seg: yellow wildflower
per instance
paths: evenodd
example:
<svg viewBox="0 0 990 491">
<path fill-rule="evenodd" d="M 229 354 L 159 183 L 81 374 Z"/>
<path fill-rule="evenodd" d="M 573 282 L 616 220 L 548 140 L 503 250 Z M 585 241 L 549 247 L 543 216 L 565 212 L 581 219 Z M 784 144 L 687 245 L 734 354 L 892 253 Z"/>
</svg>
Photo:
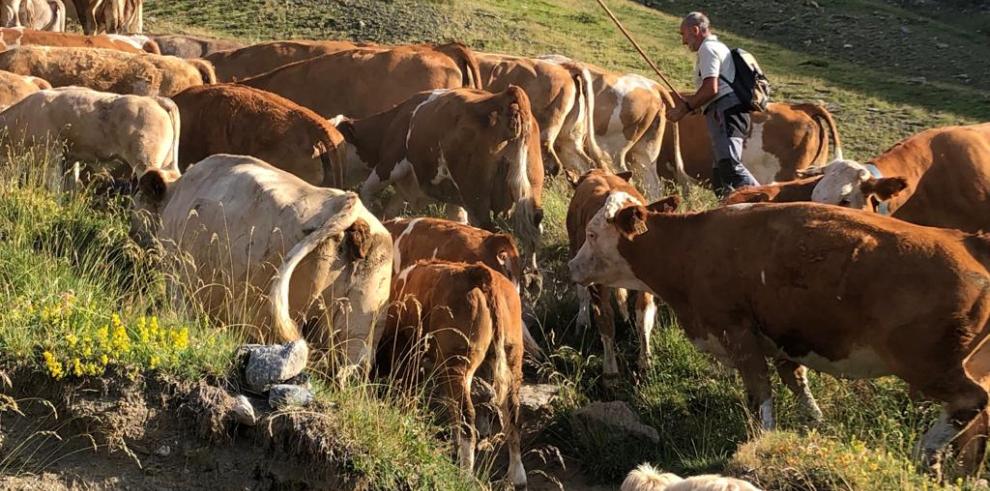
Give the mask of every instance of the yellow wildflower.
<svg viewBox="0 0 990 491">
<path fill-rule="evenodd" d="M 61 362 L 55 359 L 54 355 L 50 351 L 46 351 L 42 353 L 47 368 L 52 377 L 56 379 L 61 379 L 64 375 L 63 368 Z"/>
<path fill-rule="evenodd" d="M 82 365 L 79 358 L 74 358 L 73 361 L 73 374 L 78 377 L 82 376 L 83 372 Z"/>
<path fill-rule="evenodd" d="M 66 338 L 66 339 L 70 348 L 71 348 L 75 347 L 78 341 L 78 337 L 74 334 L 68 334 Z"/>
<path fill-rule="evenodd" d="M 126 331 L 123 325 L 119 325 L 114 327 L 110 345 L 112 353 L 122 353 L 126 354 L 130 348 L 130 341 Z"/>
<path fill-rule="evenodd" d="M 157 368 L 157 367 L 160 362 L 160 358 L 156 355 L 152 355 L 150 358 L 149 363 L 149 368 L 153 369 Z"/>
<path fill-rule="evenodd" d="M 100 358 L 100 361 L 101 365 L 105 366 L 109 364 L 109 359 L 107 355 L 108 354 L 102 354 Z"/>
</svg>

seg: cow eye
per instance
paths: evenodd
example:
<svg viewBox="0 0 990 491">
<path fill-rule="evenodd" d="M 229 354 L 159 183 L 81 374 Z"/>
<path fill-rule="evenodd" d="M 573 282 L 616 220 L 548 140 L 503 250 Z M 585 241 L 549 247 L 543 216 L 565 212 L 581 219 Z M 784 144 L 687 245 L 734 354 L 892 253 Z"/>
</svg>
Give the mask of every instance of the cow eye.
<svg viewBox="0 0 990 491">
<path fill-rule="evenodd" d="M 846 207 L 847 207 L 851 204 L 850 200 L 844 198 L 839 201 L 839 206 Z"/>
<path fill-rule="evenodd" d="M 597 238 L 597 234 L 593 232 L 588 232 L 587 236 L 589 240 L 594 240 Z"/>
</svg>

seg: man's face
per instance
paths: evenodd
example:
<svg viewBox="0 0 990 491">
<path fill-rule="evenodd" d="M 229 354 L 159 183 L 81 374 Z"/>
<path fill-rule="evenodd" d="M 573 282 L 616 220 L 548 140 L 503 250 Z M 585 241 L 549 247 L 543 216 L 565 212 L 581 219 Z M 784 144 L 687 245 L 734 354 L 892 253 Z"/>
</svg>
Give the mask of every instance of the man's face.
<svg viewBox="0 0 990 491">
<path fill-rule="evenodd" d="M 680 27 L 680 31 L 682 39 L 682 44 L 687 45 L 692 52 L 696 51 L 699 49 L 701 41 L 700 28 L 696 25 L 687 25 L 682 23 Z"/>
</svg>

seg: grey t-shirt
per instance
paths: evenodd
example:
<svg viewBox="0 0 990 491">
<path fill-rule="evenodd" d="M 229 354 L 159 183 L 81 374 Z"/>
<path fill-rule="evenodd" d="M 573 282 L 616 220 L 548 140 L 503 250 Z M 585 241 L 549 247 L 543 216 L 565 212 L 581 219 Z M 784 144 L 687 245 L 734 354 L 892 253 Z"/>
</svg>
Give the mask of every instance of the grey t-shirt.
<svg viewBox="0 0 990 491">
<path fill-rule="evenodd" d="M 734 92 L 726 80 L 733 80 L 736 75 L 729 48 L 718 40 L 717 36 L 709 35 L 702 43 L 697 52 L 695 67 L 695 84 L 696 90 L 700 88 L 704 79 L 711 77 L 720 77 L 718 83 L 718 91 L 714 100 Z"/>
</svg>

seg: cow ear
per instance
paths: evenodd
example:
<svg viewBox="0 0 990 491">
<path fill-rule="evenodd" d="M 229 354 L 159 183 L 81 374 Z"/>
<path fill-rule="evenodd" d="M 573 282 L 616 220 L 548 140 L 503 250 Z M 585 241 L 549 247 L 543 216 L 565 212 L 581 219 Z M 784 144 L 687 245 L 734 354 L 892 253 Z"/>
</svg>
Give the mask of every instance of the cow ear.
<svg viewBox="0 0 990 491">
<path fill-rule="evenodd" d="M 492 112 L 488 114 L 488 124 L 490 127 L 494 127 L 497 125 L 498 121 L 498 112 L 496 111 L 492 111 Z"/>
<path fill-rule="evenodd" d="M 644 233 L 648 230 L 646 222 L 649 212 L 644 206 L 631 206 L 622 209 L 612 218 L 611 222 L 627 240 L 631 240 L 635 237 Z"/>
<path fill-rule="evenodd" d="M 632 172 L 630 171 L 623 171 L 625 172 L 620 172 L 616 174 L 615 175 L 620 178 L 627 182 L 629 182 L 632 177 Z"/>
<path fill-rule="evenodd" d="M 146 196 L 150 201 L 158 203 L 164 199 L 167 191 L 167 185 L 161 171 L 157 169 L 150 169 L 143 174 L 139 179 L 138 188 L 139 192 Z"/>
<path fill-rule="evenodd" d="M 328 150 L 324 142 L 319 142 L 313 145 L 313 152 L 311 158 L 315 159 L 328 152 Z"/>
<path fill-rule="evenodd" d="M 357 219 L 349 228 L 345 230 L 345 246 L 349 256 L 352 260 L 363 259 L 367 256 L 371 246 L 371 232 L 368 223 L 361 219 Z"/>
<path fill-rule="evenodd" d="M 771 202 L 771 197 L 768 193 L 764 192 L 757 192 L 750 196 L 744 201 L 747 203 L 756 203 Z"/>
<path fill-rule="evenodd" d="M 658 213 L 667 213 L 675 211 L 681 203 L 681 198 L 677 195 L 671 195 L 647 206 L 647 211 Z"/>
<path fill-rule="evenodd" d="M 882 178 L 878 179 L 872 178 L 866 181 L 861 184 L 861 190 L 865 196 L 874 195 L 881 201 L 889 200 L 897 195 L 908 187 L 906 179 L 899 177 L 893 177 L 891 178 Z"/>
</svg>

